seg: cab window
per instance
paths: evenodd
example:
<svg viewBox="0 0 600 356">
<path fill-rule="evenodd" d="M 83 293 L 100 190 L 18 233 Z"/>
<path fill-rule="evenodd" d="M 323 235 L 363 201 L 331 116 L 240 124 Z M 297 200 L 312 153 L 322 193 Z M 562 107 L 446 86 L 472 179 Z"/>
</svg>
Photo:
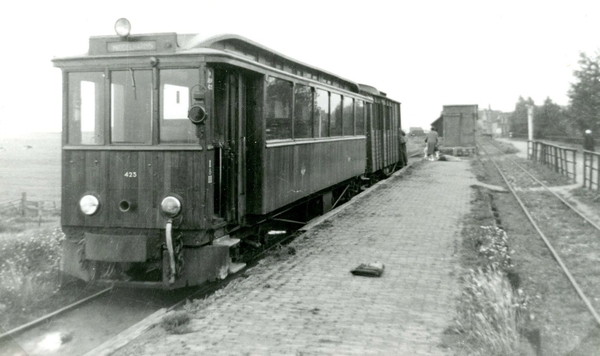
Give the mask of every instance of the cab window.
<svg viewBox="0 0 600 356">
<path fill-rule="evenodd" d="M 68 74 L 68 128 L 67 139 L 69 144 L 80 145 L 102 145 L 104 142 L 103 126 L 104 114 L 104 73 L 100 72 L 73 72 Z"/>
<path fill-rule="evenodd" d="M 134 70 L 130 69 L 125 71 L 115 71 L 111 72 L 111 143 L 151 144 L 152 116 L 152 70 Z"/>
<path fill-rule="evenodd" d="M 192 90 L 197 87 L 200 80 L 199 73 L 197 69 L 160 70 L 160 143 L 197 143 L 198 139 L 196 135 L 196 126 L 188 120 L 187 115 L 192 99 Z"/>
</svg>

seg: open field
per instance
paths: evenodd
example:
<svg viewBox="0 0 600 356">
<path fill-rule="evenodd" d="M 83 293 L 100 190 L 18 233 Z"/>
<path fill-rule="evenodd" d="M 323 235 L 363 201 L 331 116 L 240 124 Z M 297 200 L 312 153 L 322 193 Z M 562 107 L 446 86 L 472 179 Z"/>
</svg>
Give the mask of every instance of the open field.
<svg viewBox="0 0 600 356">
<path fill-rule="evenodd" d="M 61 133 L 30 133 L 19 137 L 0 137 L 0 204 L 9 201 L 20 199 L 23 192 L 27 193 L 28 200 L 37 201 L 55 201 L 59 206 L 61 181 L 60 170 L 61 144 Z"/>
</svg>

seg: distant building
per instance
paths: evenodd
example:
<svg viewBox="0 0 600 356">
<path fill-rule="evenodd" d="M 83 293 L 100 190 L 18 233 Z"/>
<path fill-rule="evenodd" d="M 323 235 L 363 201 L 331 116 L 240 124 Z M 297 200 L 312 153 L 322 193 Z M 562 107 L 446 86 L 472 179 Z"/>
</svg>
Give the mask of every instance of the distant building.
<svg viewBox="0 0 600 356">
<path fill-rule="evenodd" d="M 478 119 L 478 105 L 444 105 L 441 116 L 430 124 L 438 131 L 438 135 L 443 137 L 443 151 L 457 155 L 469 155 L 475 153 L 476 139 L 476 133 L 478 129 L 477 121 Z"/>
<path fill-rule="evenodd" d="M 500 111 L 496 110 L 491 110 L 491 108 L 483 109 L 478 111 L 479 118 L 478 125 L 480 131 L 482 135 L 493 137 L 508 137 L 509 133 L 509 117 L 510 113 L 504 113 Z"/>
<path fill-rule="evenodd" d="M 409 131 L 409 135 L 414 136 L 422 136 L 425 134 L 423 129 L 420 127 L 410 127 Z"/>
</svg>

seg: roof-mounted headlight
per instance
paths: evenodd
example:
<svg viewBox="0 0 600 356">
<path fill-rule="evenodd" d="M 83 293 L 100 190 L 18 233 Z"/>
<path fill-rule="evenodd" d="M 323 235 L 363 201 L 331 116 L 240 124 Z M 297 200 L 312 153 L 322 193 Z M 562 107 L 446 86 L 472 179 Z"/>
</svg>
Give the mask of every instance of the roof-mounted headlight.
<svg viewBox="0 0 600 356">
<path fill-rule="evenodd" d="M 94 214 L 98 211 L 99 207 L 99 202 L 98 198 L 93 195 L 86 195 L 81 198 L 79 203 L 81 211 L 86 215 L 90 216 Z"/>
<path fill-rule="evenodd" d="M 161 208 L 163 212 L 167 217 L 171 218 L 177 216 L 181 211 L 181 204 L 180 200 L 173 196 L 167 196 L 162 200 L 161 204 Z"/>
<path fill-rule="evenodd" d="M 116 21 L 115 26 L 115 30 L 118 36 L 119 36 L 123 39 L 129 36 L 129 35 L 131 31 L 131 25 L 129 21 L 125 18 L 121 18 Z"/>
</svg>

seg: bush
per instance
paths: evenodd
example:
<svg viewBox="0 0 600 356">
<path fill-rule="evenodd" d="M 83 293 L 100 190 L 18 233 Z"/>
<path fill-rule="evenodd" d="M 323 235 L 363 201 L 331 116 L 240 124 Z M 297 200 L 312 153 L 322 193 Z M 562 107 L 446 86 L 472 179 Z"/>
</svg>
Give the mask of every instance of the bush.
<svg viewBox="0 0 600 356">
<path fill-rule="evenodd" d="M 6 237 L 0 242 L 0 309 L 5 308 L 20 310 L 26 310 L 34 304 L 57 291 L 59 286 L 60 250 L 61 241 L 64 236 L 59 228 L 50 234 L 42 234 L 26 236 L 22 234 Z"/>
</svg>

